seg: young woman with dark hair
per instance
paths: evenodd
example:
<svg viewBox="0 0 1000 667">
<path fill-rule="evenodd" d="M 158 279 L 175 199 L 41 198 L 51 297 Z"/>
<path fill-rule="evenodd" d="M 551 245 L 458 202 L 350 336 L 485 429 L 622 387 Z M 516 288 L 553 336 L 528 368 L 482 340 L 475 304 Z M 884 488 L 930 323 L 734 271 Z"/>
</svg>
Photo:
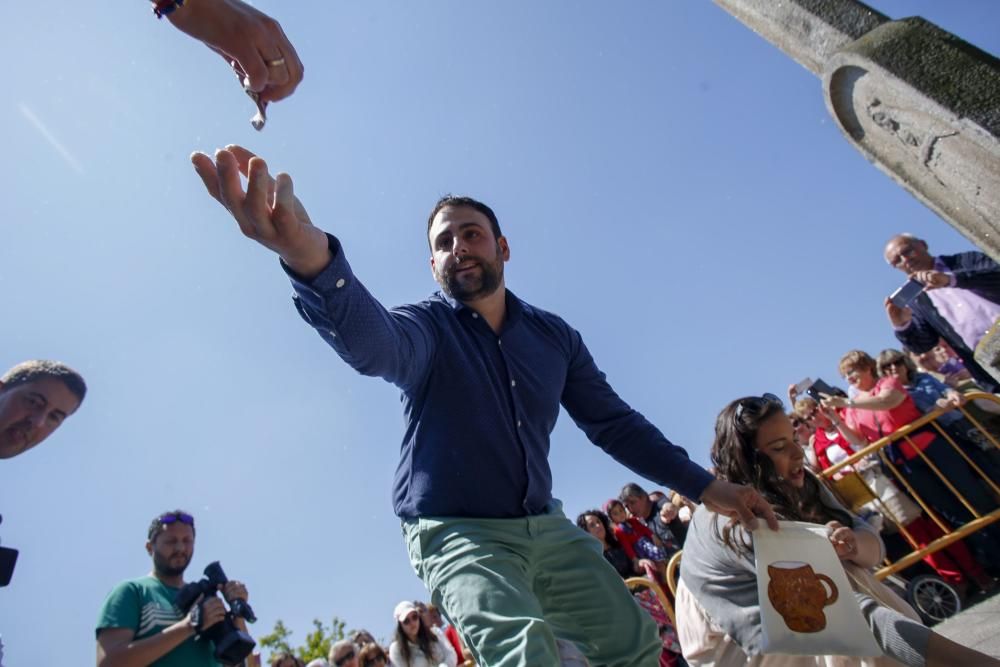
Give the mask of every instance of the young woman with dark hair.
<svg viewBox="0 0 1000 667">
<path fill-rule="evenodd" d="M 615 535 L 609 518 L 603 511 L 594 509 L 579 514 L 576 520 L 577 526 L 589 533 L 601 542 L 605 559 L 612 565 L 623 579 L 635 576 L 640 576 L 644 574 L 634 566 L 634 561 L 629 557 L 624 548 Z"/>
<path fill-rule="evenodd" d="M 855 589 L 857 603 L 885 657 L 868 659 L 839 656 L 809 656 L 761 655 L 762 631 L 752 536 L 727 517 L 699 508 L 690 524 L 677 598 L 678 629 L 686 660 L 693 666 L 711 664 L 717 667 L 743 665 L 787 667 L 869 665 L 955 666 L 962 665 L 1000 665 L 1000 661 L 955 643 L 921 625 L 914 611 L 873 576 L 869 570 L 883 558 L 883 546 L 876 532 L 861 519 L 850 514 L 805 467 L 803 450 L 795 439 L 792 426 L 779 399 L 771 395 L 744 398 L 731 403 L 718 415 L 711 455 L 719 478 L 753 487 L 771 503 L 780 519 L 815 523 L 827 526 L 829 539 Z"/>
<path fill-rule="evenodd" d="M 447 641 L 440 637 L 425 624 L 418 609 L 414 603 L 409 601 L 402 601 L 395 607 L 394 616 L 396 623 L 395 638 L 390 646 L 389 655 L 391 663 L 394 667 L 438 667 L 443 664 L 449 667 L 456 667 L 457 657 L 454 651 Z"/>
</svg>

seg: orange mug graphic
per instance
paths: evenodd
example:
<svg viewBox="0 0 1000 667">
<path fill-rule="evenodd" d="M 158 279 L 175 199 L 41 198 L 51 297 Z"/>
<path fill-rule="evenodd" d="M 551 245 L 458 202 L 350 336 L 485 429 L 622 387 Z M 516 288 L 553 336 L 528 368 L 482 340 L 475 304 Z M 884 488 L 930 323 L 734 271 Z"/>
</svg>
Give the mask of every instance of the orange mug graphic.
<svg viewBox="0 0 1000 667">
<path fill-rule="evenodd" d="M 768 586 L 768 597 L 775 610 L 781 615 L 789 629 L 795 632 L 810 633 L 822 631 L 827 623 L 823 608 L 835 603 L 839 595 L 838 590 L 831 578 L 826 575 L 815 573 L 809 564 L 797 561 L 776 561 L 767 566 L 770 579 Z M 829 594 L 824 586 L 824 582 L 829 588 Z"/>
</svg>

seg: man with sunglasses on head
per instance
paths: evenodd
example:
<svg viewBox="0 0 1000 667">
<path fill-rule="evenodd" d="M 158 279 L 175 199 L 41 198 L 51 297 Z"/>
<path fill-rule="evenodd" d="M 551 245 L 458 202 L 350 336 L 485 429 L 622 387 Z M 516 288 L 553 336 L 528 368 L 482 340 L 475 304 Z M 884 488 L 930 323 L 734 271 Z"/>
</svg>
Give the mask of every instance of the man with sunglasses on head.
<svg viewBox="0 0 1000 667">
<path fill-rule="evenodd" d="M 975 360 L 975 349 L 1000 317 L 1000 266 L 984 253 L 976 251 L 937 256 L 931 255 L 926 242 L 910 234 L 899 234 L 890 239 L 884 248 L 884 257 L 888 264 L 924 286 L 924 290 L 906 308 L 895 305 L 887 298 L 885 302 L 886 313 L 897 337 L 908 350 L 921 354 L 933 349 L 941 338 L 947 341 L 959 356 L 979 385 L 992 393 L 1000 390 L 997 380 Z"/>
<path fill-rule="evenodd" d="M 400 516 L 411 563 L 481 664 L 497 667 L 560 664 L 559 640 L 580 647 L 593 664 L 656 665 L 661 649 L 654 622 L 634 603 L 615 570 L 604 560 L 599 542 L 568 520 L 552 494 L 552 474 L 548 460 L 550 436 L 562 406 L 593 443 L 631 469 L 753 527 L 759 514 L 778 527 L 771 507 L 755 490 L 715 479 L 616 394 L 591 356 L 579 333 L 560 317 L 522 301 L 505 287 L 504 267 L 511 248 L 492 209 L 471 197 L 444 197 L 433 208 L 427 222 L 430 268 L 442 291 L 421 302 L 386 310 L 353 274 L 340 240 L 313 226 L 286 173 L 272 179 L 263 160 L 236 146 L 209 156 L 198 153 L 191 158 L 208 191 L 231 212 L 243 233 L 278 254 L 297 294 L 294 301 L 301 315 L 356 371 L 390 381 L 400 388 L 406 424 L 393 492 L 394 510 Z M 242 191 L 241 173 L 248 176 L 247 192 Z"/>
<path fill-rule="evenodd" d="M 204 639 L 196 640 L 196 636 L 224 619 L 227 611 L 222 601 L 214 595 L 193 605 L 189 613 L 183 613 L 175 605 L 176 595 L 185 584 L 183 574 L 193 555 L 195 536 L 194 518 L 186 512 L 176 510 L 158 515 L 150 524 L 145 547 L 153 562 L 153 571 L 146 576 L 121 582 L 110 593 L 102 606 L 96 630 L 98 667 L 213 667 L 217 666 L 212 642 Z M 243 583 L 231 580 L 223 586 L 221 592 L 227 601 L 249 598 Z M 234 620 L 237 628 L 246 632 L 245 622 L 238 615 Z"/>
</svg>

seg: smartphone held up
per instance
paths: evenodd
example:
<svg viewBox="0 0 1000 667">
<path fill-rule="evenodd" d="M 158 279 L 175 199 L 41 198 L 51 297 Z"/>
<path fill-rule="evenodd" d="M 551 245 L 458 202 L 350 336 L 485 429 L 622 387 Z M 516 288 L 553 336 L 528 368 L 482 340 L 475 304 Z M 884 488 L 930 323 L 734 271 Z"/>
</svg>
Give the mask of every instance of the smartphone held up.
<svg viewBox="0 0 1000 667">
<path fill-rule="evenodd" d="M 890 302 L 898 308 L 906 308 L 920 294 L 924 291 L 925 286 L 917 280 L 911 278 L 889 296 Z"/>
</svg>

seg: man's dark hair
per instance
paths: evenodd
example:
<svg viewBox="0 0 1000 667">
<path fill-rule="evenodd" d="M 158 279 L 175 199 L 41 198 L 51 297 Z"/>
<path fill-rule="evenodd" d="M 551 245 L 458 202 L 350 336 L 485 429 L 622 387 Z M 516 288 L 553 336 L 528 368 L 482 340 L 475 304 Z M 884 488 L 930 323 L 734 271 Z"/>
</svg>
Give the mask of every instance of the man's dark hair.
<svg viewBox="0 0 1000 667">
<path fill-rule="evenodd" d="M 61 362 L 48 360 L 31 360 L 17 364 L 6 372 L 0 379 L 3 384 L 2 391 L 33 382 L 43 378 L 53 378 L 62 382 L 78 399 L 81 404 L 87 392 L 87 388 L 83 378 L 80 374 Z"/>
<path fill-rule="evenodd" d="M 629 483 L 624 485 L 619 495 L 619 499 L 623 502 L 629 497 L 637 497 L 641 498 L 645 496 L 648 497 L 648 493 L 640 486 L 636 483 Z"/>
<path fill-rule="evenodd" d="M 148 529 L 147 538 L 151 543 L 154 539 L 162 530 L 167 524 L 162 519 L 171 515 L 177 516 L 181 515 L 192 516 L 184 510 L 178 509 L 173 510 L 160 513 L 155 517 L 151 521 Z M 193 523 L 184 525 L 190 525 L 193 535 L 195 532 L 195 527 Z"/>
<path fill-rule="evenodd" d="M 497 217 L 492 209 L 485 204 L 473 198 L 466 196 L 458 196 L 446 194 L 437 201 L 428 218 L 427 231 L 428 243 L 430 247 L 429 233 L 436 215 L 445 207 L 467 207 L 472 208 L 487 217 L 490 222 L 493 234 L 496 240 L 500 238 L 502 234 Z"/>
</svg>

